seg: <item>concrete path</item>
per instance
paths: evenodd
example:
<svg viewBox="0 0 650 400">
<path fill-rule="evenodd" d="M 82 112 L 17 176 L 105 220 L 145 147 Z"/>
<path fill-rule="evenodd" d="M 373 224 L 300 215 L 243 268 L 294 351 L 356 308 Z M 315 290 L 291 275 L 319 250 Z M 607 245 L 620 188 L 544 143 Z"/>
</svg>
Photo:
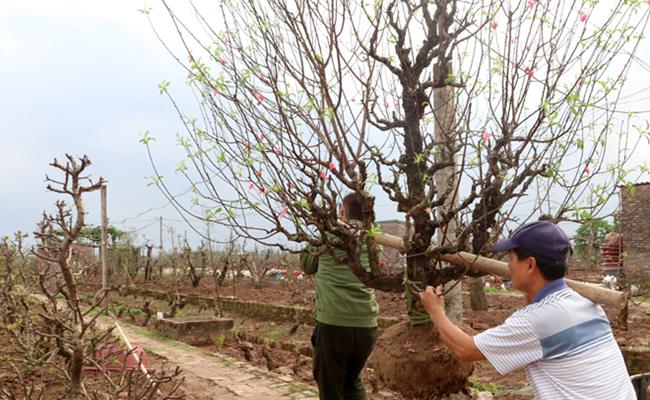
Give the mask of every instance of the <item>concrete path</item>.
<svg viewBox="0 0 650 400">
<path fill-rule="evenodd" d="M 219 354 L 205 351 L 174 340 L 160 337 L 142 328 L 119 322 L 130 341 L 137 343 L 149 353 L 155 354 L 168 360 L 174 365 L 178 365 L 183 371 L 184 375 L 191 374 L 209 381 L 214 385 L 210 389 L 215 399 L 224 400 L 241 400 L 250 399 L 279 400 L 291 399 L 295 400 L 318 399 L 318 393 L 316 388 L 297 381 L 291 377 L 275 374 Z M 110 318 L 100 318 L 99 324 L 106 327 L 115 326 Z"/>
</svg>

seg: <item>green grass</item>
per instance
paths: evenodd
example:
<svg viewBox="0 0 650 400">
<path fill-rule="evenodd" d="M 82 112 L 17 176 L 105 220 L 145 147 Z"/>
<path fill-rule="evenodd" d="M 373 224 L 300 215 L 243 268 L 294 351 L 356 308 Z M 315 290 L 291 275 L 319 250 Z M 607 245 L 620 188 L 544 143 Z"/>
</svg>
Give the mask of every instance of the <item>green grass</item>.
<svg viewBox="0 0 650 400">
<path fill-rule="evenodd" d="M 221 334 L 223 335 L 218 336 L 215 342 L 216 350 L 217 351 L 219 351 L 222 347 L 224 343 L 226 338 L 225 335 Z"/>
<path fill-rule="evenodd" d="M 520 292 L 515 290 L 507 290 L 505 291 L 499 288 L 491 287 L 485 287 L 484 290 L 486 294 L 498 295 L 505 296 L 522 296 L 524 295 Z"/>
<path fill-rule="evenodd" d="M 137 307 L 131 307 L 130 310 L 132 315 L 137 316 L 143 314 L 144 314 L 144 312 L 141 308 Z"/>
<path fill-rule="evenodd" d="M 474 389 L 479 392 L 484 392 L 486 391 L 496 395 L 503 389 L 494 383 L 488 383 L 482 382 L 478 380 L 469 378 L 473 388 Z"/>
<path fill-rule="evenodd" d="M 230 330 L 231 333 L 236 337 L 238 336 L 240 332 L 242 332 L 246 331 L 245 326 L 238 321 L 235 321 L 234 325 L 233 326 Z"/>
<path fill-rule="evenodd" d="M 235 363 L 235 361 L 231 359 L 222 358 L 221 361 L 225 366 L 233 366 Z"/>
<path fill-rule="evenodd" d="M 278 339 L 281 335 L 281 333 L 279 330 L 275 329 L 272 330 L 267 333 L 268 337 L 268 338 L 274 341 Z"/>
<path fill-rule="evenodd" d="M 646 305 L 650 305 L 650 298 L 645 296 L 637 296 L 633 297 L 630 297 L 629 301 L 635 305 L 639 306 L 644 304 Z"/>
</svg>

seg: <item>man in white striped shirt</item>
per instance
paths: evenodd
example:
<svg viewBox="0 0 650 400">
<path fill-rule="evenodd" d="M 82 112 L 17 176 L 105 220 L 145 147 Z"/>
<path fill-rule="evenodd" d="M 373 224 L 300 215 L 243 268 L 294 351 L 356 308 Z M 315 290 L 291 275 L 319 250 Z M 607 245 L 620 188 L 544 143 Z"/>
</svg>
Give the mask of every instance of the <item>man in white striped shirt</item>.
<svg viewBox="0 0 650 400">
<path fill-rule="evenodd" d="M 488 360 L 500 374 L 506 374 L 523 367 L 536 399 L 632 400 L 636 398 L 621 352 L 615 340 L 607 318 L 601 307 L 567 287 L 564 278 L 570 245 L 566 234 L 552 222 L 538 221 L 521 226 L 510 238 L 497 242 L 493 250 L 497 252 L 509 252 L 509 265 L 513 288 L 524 291 L 529 304 L 511 315 L 503 324 L 472 337 L 451 322 L 444 313 L 444 300 L 440 286 L 434 290 L 430 285 L 420 296 L 421 301 L 439 331 L 442 339 L 459 358 L 465 361 Z"/>
</svg>

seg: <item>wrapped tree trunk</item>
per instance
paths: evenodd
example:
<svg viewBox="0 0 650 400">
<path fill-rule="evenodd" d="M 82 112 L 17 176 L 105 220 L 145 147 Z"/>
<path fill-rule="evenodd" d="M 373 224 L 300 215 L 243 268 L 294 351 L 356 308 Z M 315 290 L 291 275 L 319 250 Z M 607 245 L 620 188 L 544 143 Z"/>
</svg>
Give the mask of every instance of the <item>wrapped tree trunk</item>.
<svg viewBox="0 0 650 400">
<path fill-rule="evenodd" d="M 455 116 L 455 100 L 452 87 L 434 89 L 434 107 L 435 130 L 434 137 L 436 142 L 440 144 L 435 155 L 437 163 L 444 163 L 451 166 L 439 169 L 435 174 L 435 185 L 438 193 L 449 193 L 444 202 L 436 211 L 441 215 L 453 209 L 458 208 L 459 202 L 459 192 L 456 162 L 453 141 L 457 138 Z M 445 284 L 445 310 L 449 319 L 456 323 L 462 323 L 462 284 L 456 280 L 451 280 Z M 444 228 L 437 231 L 437 240 L 440 246 L 455 245 L 457 240 L 458 220 L 454 216 Z M 434 76 L 438 76 L 445 71 L 448 75 L 454 73 L 450 62 L 445 70 L 437 64 L 434 69 Z M 451 268 L 449 264 L 443 263 L 444 268 Z"/>
<path fill-rule="evenodd" d="M 482 277 L 468 278 L 469 284 L 469 288 L 470 306 L 473 311 L 483 311 L 487 310 L 488 306 L 484 288 L 484 281 Z"/>
</svg>

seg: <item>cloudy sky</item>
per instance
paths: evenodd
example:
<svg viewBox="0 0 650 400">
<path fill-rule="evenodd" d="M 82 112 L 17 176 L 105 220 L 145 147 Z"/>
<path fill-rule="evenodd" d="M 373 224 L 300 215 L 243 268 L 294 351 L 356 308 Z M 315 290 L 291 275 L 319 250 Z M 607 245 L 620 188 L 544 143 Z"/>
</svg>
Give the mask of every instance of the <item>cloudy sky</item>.
<svg viewBox="0 0 650 400">
<path fill-rule="evenodd" d="M 156 159 L 163 165 L 173 166 L 182 152 L 175 146 L 174 133 L 182 128 L 168 100 L 159 94 L 157 87 L 162 80 L 172 81 L 172 85 L 181 85 L 186 74 L 173 61 L 155 37 L 145 17 L 137 11 L 145 4 L 137 0 L 92 1 L 64 0 L 58 2 L 26 0 L 16 1 L 0 0 L 0 192 L 0 236 L 17 231 L 33 232 L 42 210 L 53 210 L 54 201 L 60 197 L 45 191 L 44 174 L 52 171 L 48 165 L 56 156 L 60 159 L 67 153 L 89 156 L 93 162 L 90 172 L 94 177 L 102 176 L 108 180 L 109 212 L 111 223 L 123 229 L 133 230 L 140 243 L 145 237 L 158 242 L 158 225 L 155 218 L 165 217 L 165 236 L 171 225 L 181 234 L 188 229 L 158 191 L 147 185 L 145 176 L 153 175 L 144 148 L 138 141 L 143 131 L 150 131 L 156 138 Z M 88 223 L 95 224 L 99 222 L 99 191 L 87 196 Z M 631 77 L 637 82 L 636 89 L 647 86 L 647 69 L 639 68 Z M 630 107 L 650 110 L 650 102 L 644 95 Z M 380 204 L 379 217 L 384 219 L 397 217 L 389 208 Z M 650 62 L 650 47 L 646 41 L 639 53 L 644 62 Z M 193 104 L 190 96 L 178 91 L 175 95 L 180 103 Z M 648 155 L 644 150 L 633 162 L 639 163 Z"/>
<path fill-rule="evenodd" d="M 148 130 L 159 135 L 158 157 L 162 163 L 168 162 L 175 151 L 173 142 L 167 143 L 162 138 L 164 132 L 174 132 L 179 129 L 178 119 L 172 111 L 168 100 L 158 94 L 157 86 L 163 79 L 181 81 L 182 73 L 155 38 L 145 18 L 137 10 L 143 3 L 136 1 L 89 2 L 68 0 L 61 2 L 40 1 L 0 2 L 0 135 L 2 142 L 0 149 L 0 185 L 2 192 L 0 212 L 0 231 L 2 235 L 18 230 L 33 232 L 42 210 L 52 210 L 57 196 L 45 191 L 44 174 L 52 171 L 48 165 L 55 157 L 62 158 L 65 153 L 80 155 L 87 154 L 93 162 L 90 172 L 94 177 L 102 176 L 108 180 L 109 214 L 111 222 L 127 229 L 141 228 L 160 215 L 173 219 L 180 219 L 169 207 L 147 213 L 137 218 L 132 218 L 147 210 L 165 205 L 165 201 L 157 190 L 147 186 L 144 176 L 152 174 L 144 147 L 138 142 L 141 132 Z M 88 222 L 97 223 L 99 219 L 99 192 L 87 195 Z M 157 229 L 142 229 L 138 234 L 158 239 Z M 128 218 L 125 224 L 116 224 Z"/>
</svg>

